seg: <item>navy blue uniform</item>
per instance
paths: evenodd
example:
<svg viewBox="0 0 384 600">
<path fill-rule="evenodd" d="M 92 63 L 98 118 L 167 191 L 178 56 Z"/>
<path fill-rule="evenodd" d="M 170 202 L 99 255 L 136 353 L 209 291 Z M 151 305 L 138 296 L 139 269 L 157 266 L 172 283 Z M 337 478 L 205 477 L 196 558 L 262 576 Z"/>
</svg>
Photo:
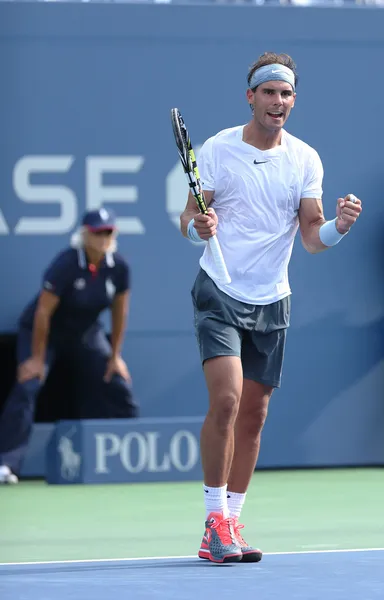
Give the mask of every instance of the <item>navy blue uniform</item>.
<svg viewBox="0 0 384 600">
<path fill-rule="evenodd" d="M 108 384 L 103 381 L 111 349 L 99 319 L 100 314 L 112 305 L 115 296 L 130 289 L 130 272 L 126 261 L 117 253 L 107 254 L 97 272 L 91 269 L 84 251 L 70 248 L 63 251 L 55 258 L 43 275 L 43 288 L 60 297 L 60 302 L 51 319 L 46 361 L 49 367 L 56 358 L 64 359 L 69 364 L 76 383 L 76 405 L 78 409 L 77 418 L 129 418 L 138 416 L 137 406 L 134 401 L 130 384 L 116 373 Z M 27 446 L 33 422 L 36 397 L 41 385 L 37 378 L 21 384 L 16 383 L 6 403 L 0 421 L 0 463 L 7 464 L 13 472 L 19 472 L 21 461 Z M 38 294 L 20 316 L 17 350 L 18 365 L 31 356 L 33 322 L 39 296 Z"/>
</svg>

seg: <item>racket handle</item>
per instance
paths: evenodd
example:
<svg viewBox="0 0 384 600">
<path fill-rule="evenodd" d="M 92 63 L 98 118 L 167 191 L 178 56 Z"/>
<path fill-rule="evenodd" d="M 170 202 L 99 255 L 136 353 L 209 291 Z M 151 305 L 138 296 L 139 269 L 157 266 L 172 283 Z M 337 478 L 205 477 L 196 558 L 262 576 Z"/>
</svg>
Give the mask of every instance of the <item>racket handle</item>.
<svg viewBox="0 0 384 600">
<path fill-rule="evenodd" d="M 210 237 L 208 242 L 210 247 L 217 271 L 218 276 L 221 283 L 225 284 L 229 284 L 231 281 L 224 259 L 220 245 L 216 235 Z"/>
</svg>

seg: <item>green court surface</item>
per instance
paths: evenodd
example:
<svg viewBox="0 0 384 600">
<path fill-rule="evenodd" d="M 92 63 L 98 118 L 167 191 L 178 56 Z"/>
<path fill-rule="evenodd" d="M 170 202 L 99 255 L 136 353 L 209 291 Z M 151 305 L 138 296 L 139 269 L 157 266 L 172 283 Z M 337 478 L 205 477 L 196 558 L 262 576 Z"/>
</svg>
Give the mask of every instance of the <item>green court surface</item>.
<svg viewBox="0 0 384 600">
<path fill-rule="evenodd" d="M 40 482 L 22 482 L 17 486 L 0 486 L 0 563 L 14 562 L 143 557 L 196 555 L 203 531 L 204 511 L 202 486 L 200 482 L 187 483 L 53 486 Z M 244 536 L 249 542 L 262 548 L 264 552 L 275 552 L 347 549 L 384 548 L 384 469 L 338 469 L 334 470 L 258 471 L 253 477 L 241 519 L 245 525 Z"/>
</svg>

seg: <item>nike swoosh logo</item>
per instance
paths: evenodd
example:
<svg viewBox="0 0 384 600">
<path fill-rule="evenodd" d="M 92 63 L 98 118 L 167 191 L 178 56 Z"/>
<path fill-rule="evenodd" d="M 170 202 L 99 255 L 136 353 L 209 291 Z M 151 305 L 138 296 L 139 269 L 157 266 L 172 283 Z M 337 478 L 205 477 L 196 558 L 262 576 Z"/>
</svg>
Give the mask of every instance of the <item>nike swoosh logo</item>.
<svg viewBox="0 0 384 600">
<path fill-rule="evenodd" d="M 257 161 L 255 158 L 254 163 L 255 164 L 264 164 L 270 162 L 268 161 Z"/>
<path fill-rule="evenodd" d="M 273 70 L 270 72 L 275 73 L 283 73 L 283 71 L 279 70 Z"/>
</svg>

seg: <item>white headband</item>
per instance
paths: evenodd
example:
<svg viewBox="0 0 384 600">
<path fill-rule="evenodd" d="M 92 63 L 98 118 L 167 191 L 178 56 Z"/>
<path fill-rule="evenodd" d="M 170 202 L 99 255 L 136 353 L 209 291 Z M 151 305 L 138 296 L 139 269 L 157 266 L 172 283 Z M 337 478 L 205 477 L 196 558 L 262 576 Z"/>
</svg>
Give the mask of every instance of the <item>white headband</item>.
<svg viewBox="0 0 384 600">
<path fill-rule="evenodd" d="M 295 91 L 295 76 L 292 70 L 284 65 L 278 64 L 269 64 L 271 65 L 266 65 L 256 70 L 253 74 L 250 81 L 249 86 L 250 89 L 253 89 L 263 83 L 276 80 L 280 81 L 284 81 L 288 83 L 292 86 L 293 91 Z"/>
</svg>

